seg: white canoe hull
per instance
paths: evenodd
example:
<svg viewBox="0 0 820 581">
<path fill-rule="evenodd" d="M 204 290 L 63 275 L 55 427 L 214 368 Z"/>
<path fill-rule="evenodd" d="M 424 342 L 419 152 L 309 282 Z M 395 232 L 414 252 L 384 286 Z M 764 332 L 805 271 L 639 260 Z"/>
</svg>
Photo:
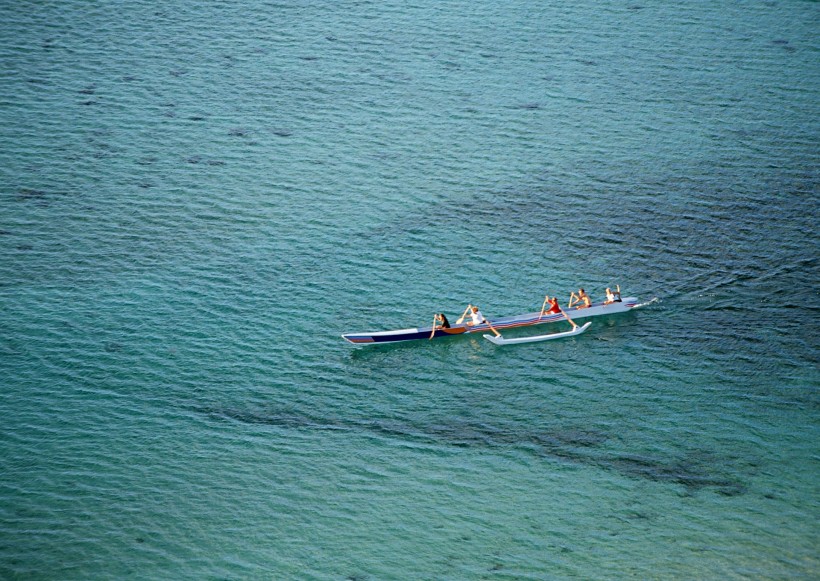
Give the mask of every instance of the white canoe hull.
<svg viewBox="0 0 820 581">
<path fill-rule="evenodd" d="M 528 343 L 538 342 L 555 339 L 563 338 L 578 335 L 586 331 L 592 323 L 588 322 L 583 325 L 576 327 L 569 331 L 542 335 L 516 338 L 509 339 L 493 335 L 485 334 L 482 336 L 489 341 L 497 345 L 506 345 Z"/>
</svg>

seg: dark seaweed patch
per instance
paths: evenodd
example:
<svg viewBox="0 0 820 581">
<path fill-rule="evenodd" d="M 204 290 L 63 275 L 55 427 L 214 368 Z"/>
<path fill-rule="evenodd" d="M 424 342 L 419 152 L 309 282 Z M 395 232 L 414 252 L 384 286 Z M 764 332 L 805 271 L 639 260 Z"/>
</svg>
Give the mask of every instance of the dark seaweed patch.
<svg viewBox="0 0 820 581">
<path fill-rule="evenodd" d="M 555 429 L 539 431 L 516 430 L 484 423 L 457 421 L 424 425 L 392 420 L 367 421 L 352 419 L 329 418 L 315 419 L 303 414 L 287 412 L 275 413 L 213 408 L 195 408 L 197 412 L 218 420 L 231 420 L 249 424 L 273 426 L 284 429 L 297 429 L 368 432 L 391 438 L 464 448 L 485 448 L 518 447 L 530 450 L 539 456 L 611 470 L 628 477 L 681 485 L 691 492 L 708 487 L 725 496 L 735 496 L 746 492 L 745 486 L 735 480 L 714 474 L 710 466 L 714 466 L 718 459 L 708 455 L 711 461 L 708 465 L 697 458 L 680 459 L 672 462 L 639 455 L 613 455 L 597 448 L 609 439 L 607 434 L 589 429 Z"/>
<path fill-rule="evenodd" d="M 111 353 L 117 353 L 123 351 L 123 345 L 117 342 L 107 342 L 104 346 L 104 351 Z"/>
<path fill-rule="evenodd" d="M 18 198 L 27 200 L 36 199 L 42 199 L 46 197 L 47 193 L 42 190 L 33 189 L 29 188 L 21 188 L 18 192 Z"/>
<path fill-rule="evenodd" d="M 204 158 L 201 156 L 195 155 L 197 156 L 192 156 L 186 159 L 186 163 L 193 165 L 198 165 L 200 164 L 212 166 L 222 166 L 226 165 L 226 161 L 210 158 Z"/>
</svg>

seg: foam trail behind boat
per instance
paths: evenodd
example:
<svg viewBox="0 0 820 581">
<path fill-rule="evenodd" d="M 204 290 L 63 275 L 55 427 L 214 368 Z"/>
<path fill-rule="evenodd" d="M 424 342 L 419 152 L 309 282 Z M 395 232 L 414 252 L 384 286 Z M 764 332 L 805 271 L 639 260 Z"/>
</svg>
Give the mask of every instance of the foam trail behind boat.
<svg viewBox="0 0 820 581">
<path fill-rule="evenodd" d="M 654 303 L 660 302 L 660 301 L 659 297 L 653 297 L 652 299 L 646 302 L 637 304 L 632 308 L 639 308 L 650 305 Z"/>
</svg>

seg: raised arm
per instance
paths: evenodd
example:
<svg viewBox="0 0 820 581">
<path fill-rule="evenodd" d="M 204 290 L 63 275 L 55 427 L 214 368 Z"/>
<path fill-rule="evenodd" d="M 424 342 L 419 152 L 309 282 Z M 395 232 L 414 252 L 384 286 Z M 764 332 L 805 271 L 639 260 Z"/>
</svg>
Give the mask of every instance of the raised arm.
<svg viewBox="0 0 820 581">
<path fill-rule="evenodd" d="M 456 320 L 456 324 L 461 324 L 464 320 L 468 313 L 472 307 L 472 305 L 468 304 L 465 310 L 461 316 Z"/>
</svg>

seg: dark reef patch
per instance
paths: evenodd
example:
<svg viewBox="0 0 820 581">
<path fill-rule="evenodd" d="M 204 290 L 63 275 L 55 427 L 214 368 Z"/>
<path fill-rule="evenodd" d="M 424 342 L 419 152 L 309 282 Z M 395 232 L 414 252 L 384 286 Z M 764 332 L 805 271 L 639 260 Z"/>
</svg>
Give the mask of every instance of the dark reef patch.
<svg viewBox="0 0 820 581">
<path fill-rule="evenodd" d="M 208 416 L 215 420 L 228 420 L 289 430 L 319 430 L 345 432 L 361 432 L 418 443 L 476 449 L 519 448 L 529 450 L 537 456 L 611 470 L 627 477 L 685 486 L 688 493 L 708 487 L 725 496 L 736 496 L 746 492 L 746 487 L 735 479 L 719 474 L 720 459 L 713 455 L 705 455 L 708 459 L 693 457 L 669 460 L 637 455 L 618 454 L 600 448 L 610 437 L 605 433 L 593 429 L 561 428 L 532 430 L 454 419 L 445 423 L 422 424 L 395 420 L 364 420 L 352 418 L 313 418 L 306 414 L 289 411 L 258 411 L 210 407 L 196 407 L 194 411 Z"/>
<path fill-rule="evenodd" d="M 30 188 L 20 188 L 18 192 L 18 198 L 23 200 L 42 199 L 46 197 L 47 193 L 43 190 L 34 189 Z"/>
<path fill-rule="evenodd" d="M 186 158 L 185 162 L 192 165 L 200 165 L 218 166 L 222 166 L 226 165 L 226 162 L 222 160 L 210 158 L 205 158 L 201 156 L 196 155 Z"/>
</svg>

